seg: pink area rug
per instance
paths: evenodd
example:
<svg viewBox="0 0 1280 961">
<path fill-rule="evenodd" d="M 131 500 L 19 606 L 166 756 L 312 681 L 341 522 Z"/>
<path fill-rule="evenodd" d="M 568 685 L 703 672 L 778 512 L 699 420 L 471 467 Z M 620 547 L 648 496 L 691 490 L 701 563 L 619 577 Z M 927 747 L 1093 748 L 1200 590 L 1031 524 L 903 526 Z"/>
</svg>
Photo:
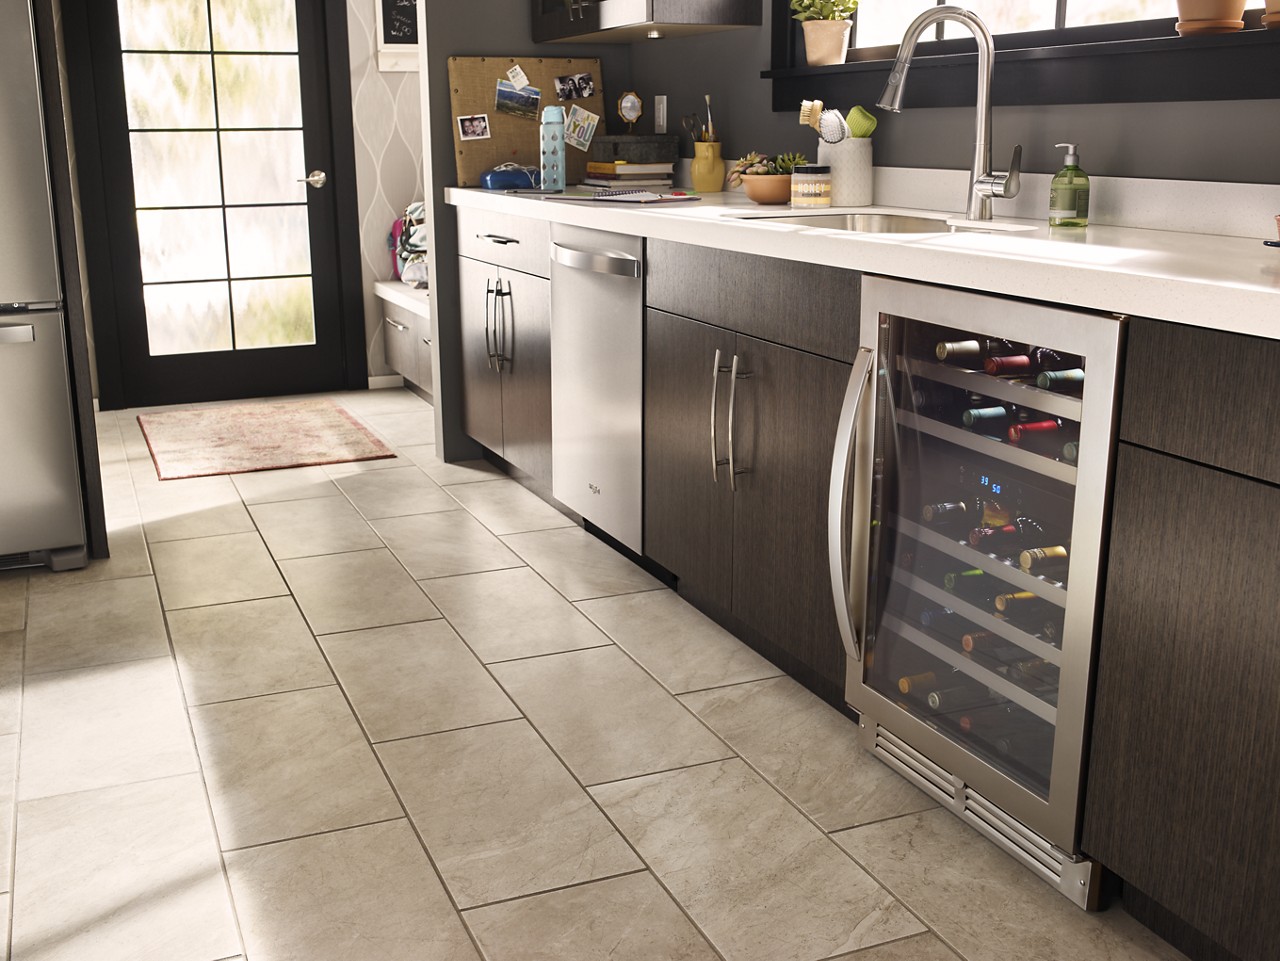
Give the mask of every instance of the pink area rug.
<svg viewBox="0 0 1280 961">
<path fill-rule="evenodd" d="M 147 442 L 160 480 L 167 480 L 389 458 L 395 454 L 345 410 L 326 400 L 276 404 L 262 403 L 167 411 L 137 416 Z"/>
</svg>

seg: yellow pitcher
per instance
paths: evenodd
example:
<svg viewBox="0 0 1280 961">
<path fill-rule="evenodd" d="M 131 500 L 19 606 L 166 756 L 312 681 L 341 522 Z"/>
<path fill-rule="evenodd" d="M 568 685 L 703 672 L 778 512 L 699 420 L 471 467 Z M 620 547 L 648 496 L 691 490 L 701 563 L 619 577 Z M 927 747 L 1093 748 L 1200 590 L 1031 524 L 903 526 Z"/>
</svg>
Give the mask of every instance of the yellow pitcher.
<svg viewBox="0 0 1280 961">
<path fill-rule="evenodd" d="M 721 142 L 694 142 L 695 156 L 691 166 L 691 180 L 693 189 L 700 193 L 718 192 L 723 190 L 726 170 L 724 161 L 721 156 Z"/>
</svg>

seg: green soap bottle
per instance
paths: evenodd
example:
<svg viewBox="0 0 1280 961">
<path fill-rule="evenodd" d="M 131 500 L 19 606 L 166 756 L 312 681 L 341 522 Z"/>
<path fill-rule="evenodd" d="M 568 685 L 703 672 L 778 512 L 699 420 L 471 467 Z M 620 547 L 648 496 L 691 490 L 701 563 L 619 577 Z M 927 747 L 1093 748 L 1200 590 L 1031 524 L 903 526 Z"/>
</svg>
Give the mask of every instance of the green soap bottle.
<svg viewBox="0 0 1280 961">
<path fill-rule="evenodd" d="M 1064 166 L 1054 178 L 1051 185 L 1049 211 L 1049 226 L 1083 227 L 1088 225 L 1089 199 L 1089 177 L 1080 168 L 1076 144 L 1059 143 L 1054 146 L 1067 149 Z"/>
</svg>

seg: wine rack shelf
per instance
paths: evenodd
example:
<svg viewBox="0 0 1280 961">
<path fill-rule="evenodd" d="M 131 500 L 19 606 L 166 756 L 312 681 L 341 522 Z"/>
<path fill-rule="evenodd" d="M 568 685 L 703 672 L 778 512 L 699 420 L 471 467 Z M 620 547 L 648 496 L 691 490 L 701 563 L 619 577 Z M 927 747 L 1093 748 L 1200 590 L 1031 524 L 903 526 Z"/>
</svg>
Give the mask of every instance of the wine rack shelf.
<svg viewBox="0 0 1280 961">
<path fill-rule="evenodd" d="M 1071 465 L 1042 456 L 979 434 L 953 427 L 897 408 L 896 413 L 897 422 L 903 427 L 932 436 L 970 451 L 997 459 L 1017 467 L 1075 486 L 1077 477 L 1077 469 Z"/>
<path fill-rule="evenodd" d="M 913 377 L 920 377 L 975 393 L 1039 411 L 1079 423 L 1082 416 L 1082 403 L 1079 398 L 1041 389 L 1035 386 L 992 376 L 980 371 L 974 371 L 921 359 L 898 357 L 898 368 Z"/>
<path fill-rule="evenodd" d="M 1067 601 L 1067 589 L 1060 583 L 1030 574 L 1006 560 L 977 550 L 967 544 L 952 539 L 936 531 L 895 515 L 894 524 L 901 533 L 927 546 L 953 557 L 967 565 L 979 568 L 1021 590 L 1032 592 L 1059 607 L 1065 608 Z"/>
<path fill-rule="evenodd" d="M 898 636 L 947 664 L 1049 724 L 1056 724 L 1056 708 L 999 674 L 985 667 L 961 653 L 953 650 L 917 629 L 887 614 L 883 621 L 884 626 Z"/>
</svg>

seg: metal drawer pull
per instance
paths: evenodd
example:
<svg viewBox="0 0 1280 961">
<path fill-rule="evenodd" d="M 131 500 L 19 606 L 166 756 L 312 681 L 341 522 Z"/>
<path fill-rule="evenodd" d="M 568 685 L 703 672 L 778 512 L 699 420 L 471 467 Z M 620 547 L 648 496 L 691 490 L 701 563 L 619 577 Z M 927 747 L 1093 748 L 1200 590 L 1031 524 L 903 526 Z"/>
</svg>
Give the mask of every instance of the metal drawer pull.
<svg viewBox="0 0 1280 961">
<path fill-rule="evenodd" d="M 34 325 L 0 325 L 0 344 L 8 344 L 27 343 L 35 341 L 35 330 Z"/>
<path fill-rule="evenodd" d="M 713 481 L 718 485 L 718 468 L 729 463 L 728 459 L 718 459 L 717 425 L 718 389 L 718 380 L 720 372 L 729 372 L 731 368 L 721 365 L 722 350 L 717 349 L 713 361 L 713 379 L 711 405 L 711 461 L 713 469 Z"/>
<path fill-rule="evenodd" d="M 495 331 L 494 336 L 495 358 L 499 372 L 503 371 L 504 362 L 510 363 L 510 358 L 506 355 L 507 301 L 512 295 L 510 281 L 507 281 L 506 290 L 502 287 L 503 282 L 499 278 L 495 292 L 495 300 L 494 321 Z"/>
<path fill-rule="evenodd" d="M 487 360 L 487 367 L 492 370 L 494 366 L 494 353 L 491 345 L 490 332 L 490 320 L 491 302 L 494 292 L 492 282 L 487 280 L 486 285 L 485 318 L 485 336 Z"/>
<path fill-rule="evenodd" d="M 552 257 L 555 262 L 567 267 L 629 278 L 637 278 L 641 276 L 639 259 L 628 255 L 585 250 L 559 244 L 553 244 Z"/>
<path fill-rule="evenodd" d="M 384 322 L 397 330 L 403 332 L 409 329 L 406 325 L 401 324 L 389 318 L 384 317 Z"/>
<path fill-rule="evenodd" d="M 869 558 L 870 476 L 850 478 L 858 441 L 859 420 L 873 369 L 874 354 L 868 347 L 861 347 L 852 369 L 840 415 L 834 448 L 829 494 L 828 531 L 829 567 L 838 625 L 846 651 L 851 658 L 858 661 L 862 660 L 862 640 L 860 634 L 866 613 L 866 595 Z M 846 509 L 851 485 L 857 500 L 852 525 L 858 532 L 857 544 L 850 546 L 850 532 L 845 522 Z"/>
<path fill-rule="evenodd" d="M 731 374 L 728 427 L 728 464 L 732 491 L 737 492 L 736 479 L 738 475 L 746 473 L 748 469 L 742 468 L 737 468 L 735 462 L 735 442 L 734 438 L 736 405 L 736 384 L 739 379 L 745 379 L 751 376 L 750 372 L 739 372 L 739 356 L 735 353 L 730 370 Z"/>
<path fill-rule="evenodd" d="M 476 238 L 498 245 L 512 245 L 510 244 L 520 245 L 520 240 L 507 237 L 501 235 L 485 234 L 477 234 Z"/>
</svg>

